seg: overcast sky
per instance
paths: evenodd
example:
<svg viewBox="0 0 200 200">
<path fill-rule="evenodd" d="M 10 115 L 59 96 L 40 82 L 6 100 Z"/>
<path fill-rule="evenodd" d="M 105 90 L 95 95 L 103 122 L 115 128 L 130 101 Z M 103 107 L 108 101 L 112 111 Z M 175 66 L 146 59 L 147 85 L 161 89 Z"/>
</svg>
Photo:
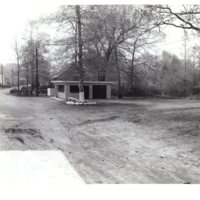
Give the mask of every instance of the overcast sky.
<svg viewBox="0 0 200 200">
<path fill-rule="evenodd" d="M 61 0 L 26 0 L 0 0 L 0 63 L 6 63 L 15 62 L 13 47 L 14 45 L 14 40 L 21 37 L 29 20 L 36 19 L 40 16 L 48 14 L 53 12 L 57 10 L 60 5 L 74 3 L 78 3 L 75 1 L 69 0 L 71 1 Z M 165 49 L 172 52 L 172 53 L 176 53 L 181 56 L 183 49 L 183 41 L 179 41 L 183 38 L 183 31 L 174 28 L 170 28 L 167 32 L 168 34 L 167 39 L 164 43 L 160 44 L 157 50 L 158 53 Z M 84 3 L 92 4 L 92 1 L 84 1 Z"/>
<path fill-rule="evenodd" d="M 50 0 L 49 2 L 41 0 L 40 4 L 39 1 L 35 0 L 29 0 L 25 1 L 21 0 L 0 0 L 0 63 L 14 62 L 13 61 L 13 48 L 14 40 L 20 37 L 22 34 L 29 20 L 32 19 L 36 18 L 41 15 L 44 15 L 50 13 L 54 11 L 59 7 L 60 3 L 59 1 L 52 1 Z"/>
</svg>

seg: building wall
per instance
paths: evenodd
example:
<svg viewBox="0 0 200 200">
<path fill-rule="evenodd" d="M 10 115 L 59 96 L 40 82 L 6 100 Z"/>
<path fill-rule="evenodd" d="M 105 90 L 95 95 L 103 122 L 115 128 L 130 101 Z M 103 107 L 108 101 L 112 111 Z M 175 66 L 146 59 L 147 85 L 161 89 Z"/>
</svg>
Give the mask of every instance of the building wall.
<svg viewBox="0 0 200 200">
<path fill-rule="evenodd" d="M 79 93 L 70 93 L 70 85 L 66 85 L 66 100 L 68 97 L 72 97 L 78 99 L 79 97 Z"/>
<path fill-rule="evenodd" d="M 57 92 L 57 97 L 63 99 L 67 99 L 68 97 L 72 97 L 78 99 L 79 97 L 79 93 L 70 93 L 70 85 L 66 84 L 65 83 L 65 87 L 64 92 Z M 113 87 L 109 84 L 107 85 L 106 86 L 106 99 L 111 99 L 111 87 Z M 93 99 L 93 85 L 89 85 L 89 99 Z M 56 90 L 58 91 L 58 85 L 55 85 Z M 59 84 L 62 85 L 64 84 Z"/>
<path fill-rule="evenodd" d="M 59 92 L 58 91 L 57 96 L 58 98 L 65 99 L 65 93 Z"/>
<path fill-rule="evenodd" d="M 111 85 L 107 85 L 106 90 L 106 99 L 111 99 Z"/>
<path fill-rule="evenodd" d="M 56 91 L 57 89 L 57 93 L 56 97 L 63 99 L 64 99 L 66 98 L 65 89 L 64 92 L 59 92 L 58 89 L 58 85 L 55 85 Z M 61 85 L 65 85 L 63 84 L 58 84 Z"/>
<path fill-rule="evenodd" d="M 67 85 L 64 85 L 64 89 L 65 87 L 64 92 L 59 92 L 58 90 L 57 97 L 63 99 L 67 99 L 69 97 L 77 98 L 78 100 L 79 96 L 79 93 L 70 93 L 70 85 L 66 84 Z M 56 85 L 57 90 L 58 89 L 58 85 Z M 63 84 L 59 84 L 62 85 L 63 85 Z"/>
</svg>

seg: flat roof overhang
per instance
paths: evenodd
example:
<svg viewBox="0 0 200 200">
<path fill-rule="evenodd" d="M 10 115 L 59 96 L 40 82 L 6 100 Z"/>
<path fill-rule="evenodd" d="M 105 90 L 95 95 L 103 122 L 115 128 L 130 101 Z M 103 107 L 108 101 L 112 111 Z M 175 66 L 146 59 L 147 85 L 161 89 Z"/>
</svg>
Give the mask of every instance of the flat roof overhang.
<svg viewBox="0 0 200 200">
<path fill-rule="evenodd" d="M 84 81 L 84 84 L 93 85 L 113 85 L 118 84 L 116 82 L 106 81 Z M 54 80 L 56 81 L 51 81 L 52 83 L 57 84 L 69 84 L 67 85 L 75 84 L 79 84 L 79 81 L 65 81 L 59 80 L 61 81 L 57 80 Z"/>
</svg>

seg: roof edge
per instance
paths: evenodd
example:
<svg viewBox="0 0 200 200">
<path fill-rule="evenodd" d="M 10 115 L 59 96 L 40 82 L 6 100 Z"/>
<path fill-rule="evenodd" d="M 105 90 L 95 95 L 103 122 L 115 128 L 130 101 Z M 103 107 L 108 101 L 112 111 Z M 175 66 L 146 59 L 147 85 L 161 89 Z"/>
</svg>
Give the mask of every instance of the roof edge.
<svg viewBox="0 0 200 200">
<path fill-rule="evenodd" d="M 117 82 L 109 81 L 84 81 L 84 84 L 117 84 Z M 70 84 L 77 84 L 80 82 L 78 81 L 69 81 L 57 80 L 53 80 L 50 82 L 55 83 L 61 83 L 65 84 L 63 83 Z"/>
</svg>

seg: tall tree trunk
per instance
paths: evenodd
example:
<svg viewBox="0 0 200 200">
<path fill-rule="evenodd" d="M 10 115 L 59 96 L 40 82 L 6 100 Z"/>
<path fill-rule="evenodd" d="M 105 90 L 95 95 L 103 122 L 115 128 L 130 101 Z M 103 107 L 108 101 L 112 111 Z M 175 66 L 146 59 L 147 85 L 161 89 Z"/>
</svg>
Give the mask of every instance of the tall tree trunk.
<svg viewBox="0 0 200 200">
<path fill-rule="evenodd" d="M 106 62 L 106 67 L 105 66 L 101 67 L 99 72 L 99 76 L 98 80 L 101 81 L 105 81 L 106 77 L 106 69 L 105 68 L 107 68 L 107 64 Z"/>
<path fill-rule="evenodd" d="M 83 102 L 85 101 L 84 94 L 84 86 L 83 81 L 84 75 L 82 59 L 82 26 L 81 21 L 80 6 L 78 5 L 76 5 L 76 11 L 78 32 L 78 48 L 79 46 L 78 51 L 79 49 L 78 54 L 78 60 L 79 76 L 79 100 Z"/>
<path fill-rule="evenodd" d="M 29 73 L 28 69 L 28 65 L 29 66 L 27 62 L 26 65 L 26 80 L 27 90 L 26 91 L 28 96 L 29 94 L 29 90 L 28 86 L 29 82 L 28 71 Z"/>
<path fill-rule="evenodd" d="M 31 66 L 31 93 L 32 95 L 35 88 L 35 78 L 34 74 L 35 70 L 35 48 L 32 46 L 31 52 L 32 50 L 32 55 L 30 60 Z"/>
<path fill-rule="evenodd" d="M 115 47 L 115 59 L 117 70 L 118 84 L 118 98 L 122 98 L 123 95 L 122 94 L 121 80 L 121 76 L 119 64 L 118 60 L 117 47 Z"/>
<path fill-rule="evenodd" d="M 11 76 L 12 80 L 12 88 L 14 85 L 14 76 L 13 67 L 12 69 L 12 78 Z"/>
<path fill-rule="evenodd" d="M 33 94 L 34 86 L 34 65 L 32 59 L 31 61 L 31 96 Z"/>
<path fill-rule="evenodd" d="M 2 89 L 4 85 L 4 78 L 3 65 L 1 65 L 1 69 L 2 81 Z"/>
<path fill-rule="evenodd" d="M 97 73 L 98 77 L 98 81 L 102 80 L 101 79 L 101 66 L 98 66 L 98 75 Z"/>
<path fill-rule="evenodd" d="M 75 28 L 75 39 L 74 37 L 75 41 L 75 68 L 77 71 L 77 58 L 78 54 L 77 45 L 78 41 L 77 43 L 77 32 L 78 26 L 77 28 L 77 23 L 76 21 Z"/>
<path fill-rule="evenodd" d="M 35 80 L 36 84 L 36 96 L 39 96 L 39 78 L 38 65 L 38 49 L 36 46 L 36 82 Z"/>
<path fill-rule="evenodd" d="M 130 74 L 130 88 L 131 96 L 134 96 L 134 86 L 133 81 L 134 71 L 135 57 L 135 46 L 132 53 L 131 67 Z"/>
<path fill-rule="evenodd" d="M 106 79 L 106 72 L 107 70 L 110 57 L 114 49 L 110 47 L 109 47 L 106 53 L 104 61 L 104 67 L 103 65 L 100 69 L 100 81 L 105 81 Z"/>
<path fill-rule="evenodd" d="M 17 80 L 18 90 L 18 94 L 19 96 L 20 84 L 20 69 L 19 56 L 17 56 L 17 71 L 18 69 L 17 74 Z"/>
<path fill-rule="evenodd" d="M 15 41 L 15 49 L 17 64 L 17 80 L 18 94 L 19 96 L 20 82 L 20 76 L 19 78 L 20 74 L 20 65 L 19 61 L 20 63 L 19 58 L 20 60 L 19 56 L 19 52 L 18 45 L 17 41 Z"/>
</svg>

